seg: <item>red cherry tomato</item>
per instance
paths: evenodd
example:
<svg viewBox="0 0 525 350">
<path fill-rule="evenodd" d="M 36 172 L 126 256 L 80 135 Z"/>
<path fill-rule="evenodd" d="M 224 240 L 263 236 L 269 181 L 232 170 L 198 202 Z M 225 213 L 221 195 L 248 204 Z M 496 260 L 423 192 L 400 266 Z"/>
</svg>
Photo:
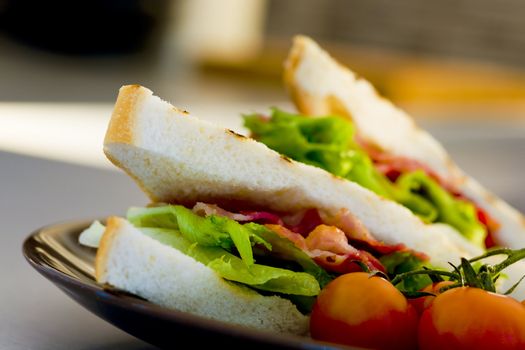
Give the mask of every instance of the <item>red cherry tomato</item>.
<svg viewBox="0 0 525 350">
<path fill-rule="evenodd" d="M 436 297 L 431 304 L 423 313 L 420 320 L 418 334 L 420 350 L 455 349 L 469 350 L 518 349 L 525 349 L 525 309 L 522 304 L 513 298 L 485 291 L 481 289 L 469 287 L 461 287 L 448 290 Z"/>
<path fill-rule="evenodd" d="M 314 305 L 310 320 L 310 332 L 314 339 L 348 345 L 379 349 L 415 349 L 417 345 L 417 333 L 418 315 L 413 306 L 409 304 L 406 298 L 389 282 L 381 277 L 373 276 L 363 272 L 358 272 L 341 275 L 328 284 L 320 293 Z"/>
<path fill-rule="evenodd" d="M 418 313 L 422 314 L 425 309 L 429 307 L 435 298 L 435 296 L 426 296 L 418 298 L 409 299 L 409 301 L 415 308 Z M 421 291 L 431 293 L 436 295 L 436 296 L 440 294 L 440 289 L 453 284 L 453 282 L 449 281 L 444 281 L 431 284 L 422 289 Z"/>
</svg>

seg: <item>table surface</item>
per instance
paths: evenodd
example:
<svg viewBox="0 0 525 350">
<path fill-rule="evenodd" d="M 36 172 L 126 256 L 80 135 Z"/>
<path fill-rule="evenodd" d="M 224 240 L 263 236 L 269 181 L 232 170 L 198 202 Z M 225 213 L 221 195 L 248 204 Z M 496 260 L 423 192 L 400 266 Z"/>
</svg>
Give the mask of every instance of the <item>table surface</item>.
<svg viewBox="0 0 525 350">
<path fill-rule="evenodd" d="M 3 224 L 0 251 L 0 274 L 4 281 L 0 286 L 0 348 L 12 350 L 49 349 L 59 350 L 64 349 L 153 349 L 153 347 L 112 326 L 84 309 L 30 267 L 23 257 L 21 250 L 23 240 L 33 231 L 42 226 L 60 221 L 100 217 L 105 216 L 109 213 L 123 214 L 129 205 L 144 205 L 147 199 L 125 175 L 114 171 L 80 166 L 0 152 L 0 217 Z"/>
<path fill-rule="evenodd" d="M 42 226 L 60 221 L 102 217 L 111 214 L 123 214 L 129 205 L 146 205 L 147 198 L 126 175 L 115 170 L 78 165 L 26 156 L 0 151 L 0 217 L 2 224 L 2 232 L 0 248 L 0 274 L 4 281 L 0 286 L 0 348 L 12 350 L 49 349 L 148 349 L 152 347 L 105 322 L 84 309 L 32 269 L 22 256 L 21 247 L 24 239 L 33 231 Z M 432 127 L 432 131 L 445 145 L 457 162 L 467 171 L 496 193 L 524 212 L 525 200 L 521 177 L 525 166 L 521 160 L 525 150 L 525 139 L 523 130 L 483 126 L 474 130 L 470 125 L 456 126 Z"/>
</svg>

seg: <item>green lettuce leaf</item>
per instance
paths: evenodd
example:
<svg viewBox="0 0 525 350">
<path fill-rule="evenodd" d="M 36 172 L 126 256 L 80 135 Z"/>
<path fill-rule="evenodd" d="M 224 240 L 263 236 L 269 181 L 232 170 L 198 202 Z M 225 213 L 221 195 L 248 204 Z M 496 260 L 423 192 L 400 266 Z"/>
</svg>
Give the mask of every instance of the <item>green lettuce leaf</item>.
<svg viewBox="0 0 525 350">
<path fill-rule="evenodd" d="M 320 291 L 320 287 L 315 277 L 308 273 L 295 271 L 258 264 L 246 265 L 243 260 L 220 247 L 216 246 L 204 246 L 189 240 L 182 233 L 175 229 L 157 228 L 150 228 L 144 227 L 140 230 L 150 237 L 162 243 L 170 246 L 180 251 L 211 268 L 223 278 L 227 280 L 245 284 L 255 289 L 272 292 L 302 296 L 316 296 Z"/>
<path fill-rule="evenodd" d="M 422 197 L 426 199 L 436 207 L 437 216 L 436 221 L 446 223 L 456 228 L 469 240 L 479 246 L 484 246 L 484 242 L 487 234 L 486 228 L 479 221 L 476 209 L 473 204 L 464 200 L 454 197 L 434 180 L 428 176 L 421 170 L 401 175 L 396 182 L 401 191 L 417 193 Z"/>
<path fill-rule="evenodd" d="M 297 161 L 322 168 L 333 174 L 350 180 L 384 197 L 395 201 L 405 206 L 427 223 L 436 222 L 446 223 L 454 227 L 469 240 L 483 247 L 486 230 L 477 218 L 474 206 L 463 200 L 454 198 L 436 182 L 422 171 L 404 174 L 394 184 L 376 169 L 372 161 L 365 151 L 354 141 L 355 131 L 353 124 L 345 119 L 335 116 L 308 118 L 301 115 L 287 113 L 278 109 L 273 109 L 270 119 L 263 118 L 258 114 L 244 115 L 244 126 L 251 130 L 253 137 L 276 151 Z"/>
<path fill-rule="evenodd" d="M 280 236 L 276 233 L 264 226 L 254 223 L 249 223 L 244 225 L 244 226 L 248 228 L 256 235 L 266 242 L 270 244 L 272 248 L 271 255 L 280 259 L 292 261 L 300 265 L 303 270 L 316 278 L 322 288 L 334 278 L 334 277 L 314 262 L 307 254 L 288 239 Z"/>
<path fill-rule="evenodd" d="M 245 264 L 250 265 L 254 263 L 252 244 L 256 243 L 266 245 L 269 249 L 271 246 L 236 221 L 224 217 L 214 216 L 202 217 L 195 214 L 189 209 L 178 205 L 166 205 L 166 206 L 147 208 L 129 208 L 127 215 L 128 220 L 137 227 L 155 227 L 172 229 L 176 229 L 190 242 L 205 246 L 221 247 L 225 249 L 230 250 L 235 247 Z"/>
<path fill-rule="evenodd" d="M 254 265 L 254 249 L 260 257 L 269 257 L 275 264 L 283 266 L 283 261 L 291 261 L 298 264 L 302 270 L 314 277 L 322 287 L 334 278 L 317 264 L 303 251 L 297 247 L 289 240 L 280 236 L 264 226 L 254 223 L 241 224 L 229 218 L 217 216 L 200 217 L 190 210 L 182 206 L 165 205 L 160 207 L 144 208 L 133 207 L 129 209 L 127 215 L 128 220 L 137 227 L 164 228 L 178 231 L 190 244 L 196 243 L 201 247 L 220 247 L 232 252 L 234 247 L 241 257 L 242 261 L 247 265 Z"/>
<path fill-rule="evenodd" d="M 380 261 L 387 271 L 388 276 L 392 278 L 399 274 L 420 269 L 425 266 L 428 267 L 426 262 L 425 262 L 410 252 L 394 252 L 380 258 Z M 415 275 L 406 278 L 399 284 L 395 286 L 401 290 L 413 292 L 418 291 L 433 282 L 428 275 Z"/>
<path fill-rule="evenodd" d="M 214 270 L 225 279 L 242 283 L 249 285 L 257 289 L 287 294 L 310 296 L 314 296 L 320 293 L 320 286 L 316 279 L 311 275 L 305 272 L 296 272 L 291 270 L 264 265 L 254 264 L 248 267 L 238 258 L 230 254 L 209 262 L 207 266 Z"/>
<path fill-rule="evenodd" d="M 289 114 L 273 108 L 271 122 L 261 119 L 259 115 L 248 115 L 244 117 L 244 126 L 251 130 L 258 140 L 264 143 L 269 147 L 293 159 L 325 169 L 336 175 L 344 177 L 352 166 L 353 152 L 347 152 L 349 143 L 353 142 L 354 129 L 352 125 L 337 117 L 313 118 L 303 118 L 298 115 Z"/>
<path fill-rule="evenodd" d="M 166 205 L 165 206 L 151 207 L 130 207 L 127 212 L 127 218 L 134 226 L 141 227 L 159 227 L 177 229 L 179 228 L 176 216 L 173 214 L 173 210 L 172 206 Z"/>
<path fill-rule="evenodd" d="M 330 116 L 314 118 L 305 118 L 304 116 L 287 113 L 277 109 L 272 109 L 271 120 L 263 119 L 257 114 L 244 116 L 244 126 L 251 130 L 254 138 L 278 152 L 298 161 L 325 169 L 331 173 L 357 183 L 391 200 L 396 194 L 396 190 L 390 181 L 376 170 L 371 159 L 354 141 L 355 131 L 353 124 L 337 116 Z"/>
</svg>

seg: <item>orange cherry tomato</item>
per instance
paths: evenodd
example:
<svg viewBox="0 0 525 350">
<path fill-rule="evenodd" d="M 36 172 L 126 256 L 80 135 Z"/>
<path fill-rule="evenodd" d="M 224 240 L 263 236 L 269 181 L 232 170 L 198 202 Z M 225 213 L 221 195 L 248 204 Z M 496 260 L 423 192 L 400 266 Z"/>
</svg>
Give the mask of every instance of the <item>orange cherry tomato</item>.
<svg viewBox="0 0 525 350">
<path fill-rule="evenodd" d="M 437 295 L 435 296 L 427 296 L 411 299 L 409 301 L 415 308 L 418 313 L 422 314 L 425 309 L 429 307 L 435 298 L 435 297 L 440 294 L 440 289 L 447 286 L 454 284 L 452 281 L 444 281 L 431 284 L 422 289 L 421 291 L 431 293 Z"/>
<path fill-rule="evenodd" d="M 364 272 L 356 272 L 342 275 L 333 280 L 321 291 L 314 305 L 310 320 L 310 331 L 313 338 L 320 340 L 353 346 L 357 346 L 378 349 L 415 349 L 417 345 L 417 335 L 418 315 L 413 306 L 409 304 L 406 298 L 389 282 L 381 277 L 371 276 Z"/>
<path fill-rule="evenodd" d="M 420 319 L 418 337 L 420 350 L 455 349 L 469 350 L 502 349 L 525 349 L 525 308 L 516 300 L 510 297 L 489 292 L 474 287 L 461 287 L 448 290 L 437 296 L 430 305 L 423 313 Z"/>
</svg>

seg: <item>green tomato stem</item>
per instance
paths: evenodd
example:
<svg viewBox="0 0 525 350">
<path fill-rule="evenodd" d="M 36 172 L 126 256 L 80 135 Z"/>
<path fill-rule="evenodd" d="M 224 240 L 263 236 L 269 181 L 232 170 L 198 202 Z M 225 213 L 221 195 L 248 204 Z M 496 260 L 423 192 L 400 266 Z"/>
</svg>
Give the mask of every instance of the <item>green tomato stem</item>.
<svg viewBox="0 0 525 350">
<path fill-rule="evenodd" d="M 498 273 L 510 265 L 524 258 L 525 258 L 525 248 L 523 249 L 512 251 L 512 250 L 507 254 L 508 258 L 502 262 L 493 266 L 493 268 L 495 273 Z"/>
<path fill-rule="evenodd" d="M 444 271 L 436 270 L 430 270 L 424 269 L 426 270 L 420 270 L 410 271 L 405 273 L 399 274 L 393 279 L 391 281 L 392 284 L 395 285 L 399 283 L 405 278 L 409 276 L 420 275 L 437 275 L 446 276 L 452 278 L 457 279 L 458 277 L 457 273 L 453 273 Z"/>
</svg>

